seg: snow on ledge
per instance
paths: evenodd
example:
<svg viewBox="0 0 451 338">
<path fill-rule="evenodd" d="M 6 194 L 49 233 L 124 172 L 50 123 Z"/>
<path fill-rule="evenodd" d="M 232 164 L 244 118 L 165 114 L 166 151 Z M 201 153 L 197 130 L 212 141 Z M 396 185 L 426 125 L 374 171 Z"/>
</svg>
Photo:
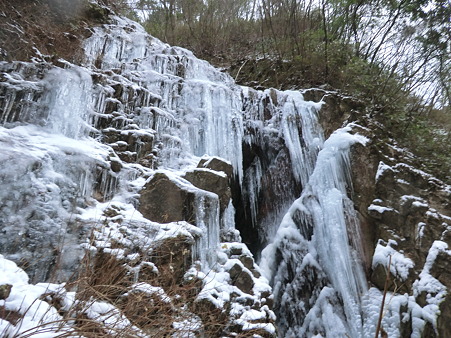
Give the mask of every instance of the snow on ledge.
<svg viewBox="0 0 451 338">
<path fill-rule="evenodd" d="M 381 239 L 376 247 L 375 252 L 373 256 L 372 267 L 374 269 L 379 265 L 387 267 L 390 261 L 390 256 L 391 258 L 390 271 L 393 276 L 398 276 L 402 281 L 406 280 L 409 275 L 409 270 L 414 267 L 414 262 L 409 258 L 405 257 L 403 253 L 399 252 L 392 247 L 397 245 L 397 242 L 393 240 L 389 240 L 385 247 L 382 243 Z"/>
</svg>

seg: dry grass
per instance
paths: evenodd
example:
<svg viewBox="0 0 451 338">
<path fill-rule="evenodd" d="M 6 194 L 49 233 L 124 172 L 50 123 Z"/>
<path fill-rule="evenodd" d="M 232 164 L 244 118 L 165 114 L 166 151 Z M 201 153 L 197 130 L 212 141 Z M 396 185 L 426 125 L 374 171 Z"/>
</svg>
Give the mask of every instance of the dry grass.
<svg viewBox="0 0 451 338">
<path fill-rule="evenodd" d="M 264 337 L 272 336 L 262 329 L 243 331 L 241 326 L 232 321 L 230 302 L 222 310 L 206 299 L 197 298 L 205 283 L 199 278 L 185 278 L 185 272 L 193 266 L 191 251 L 193 243 L 189 238 L 180 235 L 157 241 L 150 240 L 150 246 L 140 246 L 132 241 L 128 249 L 110 237 L 108 249 L 95 248 L 95 243 L 105 237 L 95 237 L 105 233 L 106 222 L 92 231 L 90 244 L 79 270 L 60 292 L 48 290 L 37 301 L 44 301 L 57 311 L 61 317 L 53 323 L 44 318 L 33 328 L 14 335 L 7 335 L 5 331 L 0 333 L 1 337 L 16 338 L 32 337 L 39 333 L 50 333 L 59 337 L 83 336 L 88 338 L 109 337 L 227 337 L 253 337 L 257 335 Z M 0 317 L 18 327 L 28 311 L 14 312 L 0 306 Z M 127 255 L 138 253 L 139 259 L 129 260 Z M 125 250 L 126 255 L 118 255 L 114 253 L 114 249 Z M 68 298 L 69 292 L 73 292 L 75 299 Z"/>
<path fill-rule="evenodd" d="M 227 313 L 217 308 L 209 302 L 194 302 L 202 287 L 202 281 L 198 279 L 190 281 L 183 280 L 183 273 L 191 266 L 186 266 L 186 270 L 181 269 L 184 264 L 192 264 L 179 253 L 188 251 L 189 245 L 181 238 L 173 238 L 162 242 L 152 253 L 153 259 L 158 262 L 158 274 L 145 271 L 137 276 L 131 273 L 126 262 L 100 249 L 96 253 L 88 252 L 84 259 L 76 280 L 67 284 L 64 291 L 60 293 L 48 291 L 40 299 L 56 308 L 63 319 L 51 323 L 44 321 L 40 325 L 11 337 L 18 338 L 31 337 L 36 334 L 50 332 L 61 337 L 81 336 L 88 337 L 169 337 L 174 335 L 185 336 L 192 334 L 208 337 L 218 337 L 223 334 L 229 320 Z M 0 318 L 7 320 L 13 325 L 19 324 L 25 315 L 0 307 Z M 65 307 L 66 290 L 75 291 L 75 301 L 69 309 Z M 109 310 L 101 314 L 100 320 L 91 314 L 100 304 L 109 305 Z M 173 322 L 184 322 L 189 323 L 198 322 L 198 325 L 175 328 Z M 182 257 L 182 265 L 178 263 L 176 257 Z M 146 287 L 152 289 L 157 292 L 147 292 Z M 0 332 L 0 336 L 6 336 L 5 332 Z M 136 287 L 138 282 L 143 288 Z"/>
</svg>

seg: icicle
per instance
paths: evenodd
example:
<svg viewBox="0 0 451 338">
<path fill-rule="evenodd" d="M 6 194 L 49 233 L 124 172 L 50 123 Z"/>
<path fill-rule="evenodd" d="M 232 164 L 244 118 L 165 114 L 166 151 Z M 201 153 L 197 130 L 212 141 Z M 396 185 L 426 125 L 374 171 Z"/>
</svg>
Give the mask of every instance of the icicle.
<svg viewBox="0 0 451 338">
<path fill-rule="evenodd" d="M 118 186 L 118 179 L 116 175 L 112 172 L 111 172 L 109 168 L 102 168 L 100 171 L 99 177 L 100 183 L 98 190 L 102 197 L 104 201 L 109 200 L 113 197 L 117 190 Z"/>
<path fill-rule="evenodd" d="M 8 122 L 13 122 L 17 119 L 16 118 L 14 114 L 15 113 L 12 109 L 17 93 L 15 90 L 7 90 L 4 101 L 2 119 L 2 124 L 4 124 Z M 11 113 L 13 114 L 11 117 Z"/>
<path fill-rule="evenodd" d="M 258 201 L 258 197 L 261 189 L 262 169 L 260 160 L 257 156 L 251 166 L 247 169 L 246 174 L 246 179 L 243 185 L 244 193 L 249 199 L 249 205 L 251 213 L 251 218 L 253 227 L 257 226 Z"/>
<path fill-rule="evenodd" d="M 225 209 L 221 218 L 221 226 L 220 237 L 221 241 L 228 242 L 240 242 L 241 240 L 240 234 L 238 230 L 236 230 L 235 225 L 235 209 L 233 205 L 232 200 L 230 200 L 229 204 L 226 209 Z"/>
<path fill-rule="evenodd" d="M 196 255 L 203 265 L 203 269 L 207 272 L 216 265 L 216 257 L 220 242 L 219 239 L 219 201 L 217 195 L 203 191 L 197 193 L 195 200 L 195 208 L 196 226 L 200 228 L 203 234 L 197 244 Z"/>
<path fill-rule="evenodd" d="M 232 200 L 230 200 L 229 204 L 225 210 L 224 209 L 222 220 L 221 218 L 222 224 L 222 228 L 226 231 L 236 230 L 235 229 L 235 209 L 233 206 Z"/>
</svg>

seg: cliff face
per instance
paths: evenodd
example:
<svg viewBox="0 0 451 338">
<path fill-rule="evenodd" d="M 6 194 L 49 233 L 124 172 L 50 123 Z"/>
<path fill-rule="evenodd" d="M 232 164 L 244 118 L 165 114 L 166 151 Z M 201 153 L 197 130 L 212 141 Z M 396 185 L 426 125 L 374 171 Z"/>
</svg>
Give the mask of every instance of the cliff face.
<svg viewBox="0 0 451 338">
<path fill-rule="evenodd" d="M 373 241 L 374 254 L 369 257 L 368 281 L 376 288 L 383 290 L 388 275 L 389 279 L 387 299 L 393 299 L 386 316 L 400 316 L 396 321 L 401 336 L 445 336 L 449 330 L 449 298 L 448 293 L 450 282 L 448 270 L 450 259 L 449 245 L 451 187 L 423 171 L 416 169 L 413 163 L 418 160 L 407 151 L 396 147 L 395 141 L 388 138 L 381 139 L 384 134 L 383 126 L 373 121 L 367 121 L 368 136 L 371 140 L 367 147 L 356 147 L 352 154 L 354 190 L 354 203 L 360 215 L 362 227 L 367 238 L 366 246 Z"/>
<path fill-rule="evenodd" d="M 186 50 L 169 46 L 147 35 L 142 27 L 127 19 L 111 16 L 109 24 L 92 29 L 91 36 L 82 43 L 82 61 L 77 65 L 61 59 L 50 62 L 44 56 L 31 62 L 2 62 L 1 103 L 1 176 L 3 187 L 0 194 L 2 274 L 1 335 L 10 336 L 23 332 L 80 333 L 96 332 L 101 336 L 112 332 L 120 336 L 253 335 L 275 336 L 272 291 L 235 227 L 232 193 L 242 180 L 242 141 L 241 90 L 232 80 Z"/>
<path fill-rule="evenodd" d="M 352 191 L 349 192 L 358 215 L 363 249 L 362 258 L 366 273 L 371 297 L 378 300 L 374 303 L 380 305 L 382 292 L 388 279 L 385 312 L 382 322 L 382 327 L 390 336 L 409 337 L 445 336 L 449 330 L 449 272 L 449 231 L 451 223 L 451 187 L 433 176 L 416 168 L 416 163 L 421 160 L 405 149 L 399 148 L 396 143 L 385 130 L 384 125 L 372 117 L 371 111 L 359 101 L 319 90 L 310 90 L 303 95 L 307 98 L 318 100 L 321 96 L 325 102 L 320 119 L 326 132 L 335 128 L 344 121 L 356 121 L 355 131 L 368 138 L 366 145 L 356 144 L 351 151 L 351 163 Z"/>
<path fill-rule="evenodd" d="M 449 331 L 450 301 L 446 294 L 450 283 L 449 266 L 451 187 L 414 167 L 414 158 L 386 135 L 383 125 L 368 117 L 365 105 L 349 97 L 316 89 L 302 91 L 256 90 L 236 85 L 232 79 L 184 49 L 169 46 L 147 35 L 142 27 L 127 19 L 111 16 L 109 23 L 91 29 L 88 39 L 78 41 L 83 48 L 75 63 L 40 55 L 31 62 L 1 62 L 0 176 L 3 187 L 0 191 L 0 259 L 0 332 L 8 337 L 23 332 L 42 332 L 129 336 L 277 336 L 374 336 L 388 270 L 388 292 L 382 327 L 389 337 L 444 336 Z"/>
</svg>

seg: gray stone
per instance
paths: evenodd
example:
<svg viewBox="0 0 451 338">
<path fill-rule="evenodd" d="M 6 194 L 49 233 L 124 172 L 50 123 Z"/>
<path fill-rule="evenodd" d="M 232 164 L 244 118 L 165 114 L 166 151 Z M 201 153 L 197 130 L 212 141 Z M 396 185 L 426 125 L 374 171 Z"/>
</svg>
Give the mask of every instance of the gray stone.
<svg viewBox="0 0 451 338">
<path fill-rule="evenodd" d="M 229 273 L 232 280 L 232 285 L 233 285 L 239 288 L 242 292 L 249 294 L 253 294 L 252 290 L 254 285 L 253 279 L 249 274 L 247 271 L 243 270 L 241 266 L 239 264 L 235 264 L 230 268 Z"/>
<path fill-rule="evenodd" d="M 140 202 L 138 210 L 149 220 L 161 223 L 166 223 L 178 221 L 185 221 L 193 223 L 195 219 L 195 213 L 194 206 L 195 194 L 191 191 L 185 189 L 172 180 L 165 173 L 156 173 L 150 181 L 149 180 L 141 191 Z"/>
<path fill-rule="evenodd" d="M 230 190 L 228 177 L 220 173 L 221 172 L 216 173 L 210 170 L 200 169 L 195 169 L 186 173 L 183 177 L 184 178 L 200 189 L 212 192 L 219 196 L 220 208 L 221 213 L 226 209 L 229 204 L 231 197 L 231 190 Z"/>
<path fill-rule="evenodd" d="M 10 294 L 12 286 L 13 285 L 7 284 L 3 284 L 1 285 L 0 286 L 0 300 L 4 300 L 8 298 Z"/>
</svg>

